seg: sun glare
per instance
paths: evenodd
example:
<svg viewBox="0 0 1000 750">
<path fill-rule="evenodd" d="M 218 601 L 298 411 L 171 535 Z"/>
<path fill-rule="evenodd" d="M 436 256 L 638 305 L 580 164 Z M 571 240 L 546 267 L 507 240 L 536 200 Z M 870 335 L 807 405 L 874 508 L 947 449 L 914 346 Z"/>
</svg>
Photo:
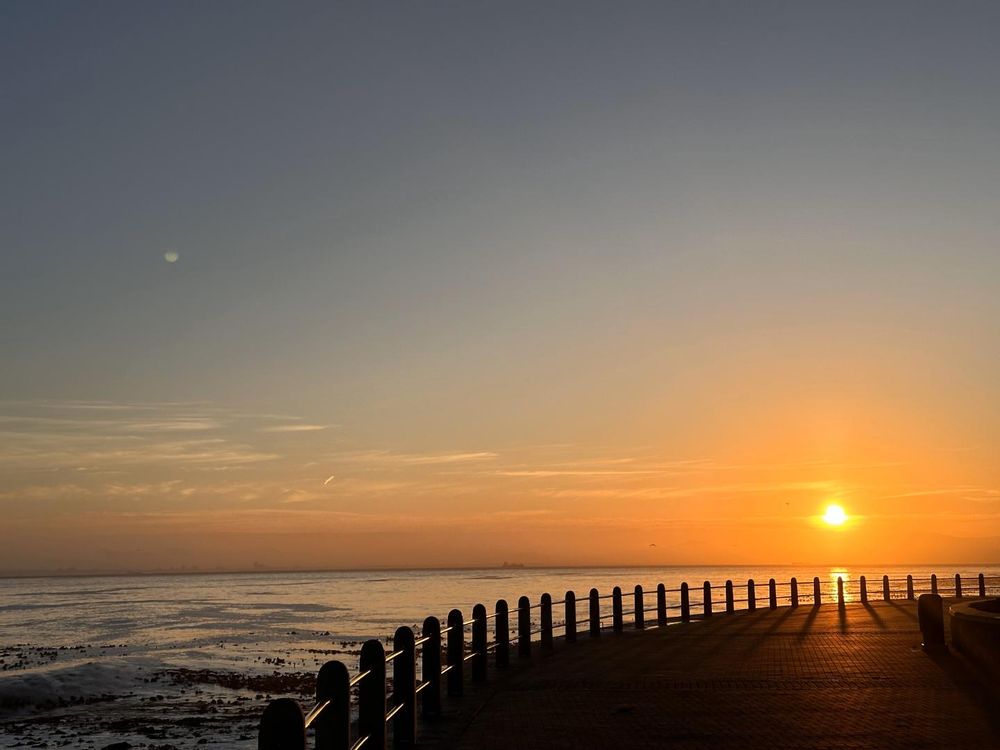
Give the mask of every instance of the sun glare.
<svg viewBox="0 0 1000 750">
<path fill-rule="evenodd" d="M 840 505 L 832 504 L 827 507 L 823 516 L 823 521 L 828 524 L 834 526 L 839 526 L 845 523 L 847 519 L 847 515 L 843 508 Z"/>
</svg>

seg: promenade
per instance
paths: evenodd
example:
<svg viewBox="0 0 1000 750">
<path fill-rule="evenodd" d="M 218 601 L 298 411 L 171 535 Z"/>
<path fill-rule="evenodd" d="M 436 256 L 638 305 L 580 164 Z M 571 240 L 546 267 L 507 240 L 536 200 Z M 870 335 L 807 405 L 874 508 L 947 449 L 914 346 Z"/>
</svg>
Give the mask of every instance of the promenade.
<svg viewBox="0 0 1000 750">
<path fill-rule="evenodd" d="M 951 651 L 933 657 L 922 651 L 914 601 L 897 600 L 859 604 L 787 607 L 715 616 L 699 622 L 587 639 L 570 646 L 558 642 L 555 655 L 533 654 L 532 662 L 490 674 L 490 682 L 475 687 L 450 713 L 420 744 L 473 750 L 531 748 L 741 748 L 848 750 L 852 748 L 938 748 L 945 750 L 1000 748 L 1000 695 L 986 689 L 965 660 Z"/>
</svg>

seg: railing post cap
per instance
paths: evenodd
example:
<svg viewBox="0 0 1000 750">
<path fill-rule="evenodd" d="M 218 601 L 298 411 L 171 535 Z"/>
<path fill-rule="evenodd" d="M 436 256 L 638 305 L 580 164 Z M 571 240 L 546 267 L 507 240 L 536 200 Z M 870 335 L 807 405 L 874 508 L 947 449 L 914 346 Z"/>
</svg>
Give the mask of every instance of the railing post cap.
<svg viewBox="0 0 1000 750">
<path fill-rule="evenodd" d="M 394 634 L 394 648 L 396 647 L 395 644 L 401 641 L 409 643 L 413 643 L 415 640 L 415 635 L 411 627 L 403 625 L 397 628 Z"/>
<path fill-rule="evenodd" d="M 330 660 L 322 665 L 317 675 L 316 692 L 317 698 L 322 700 L 335 694 L 339 687 L 347 687 L 350 679 L 350 675 L 348 667 L 340 661 Z"/>
<path fill-rule="evenodd" d="M 305 748 L 306 739 L 305 718 L 301 708 L 296 700 L 289 698 L 278 698 L 268 703 L 261 716 L 258 733 L 258 747 L 263 748 Z"/>
</svg>

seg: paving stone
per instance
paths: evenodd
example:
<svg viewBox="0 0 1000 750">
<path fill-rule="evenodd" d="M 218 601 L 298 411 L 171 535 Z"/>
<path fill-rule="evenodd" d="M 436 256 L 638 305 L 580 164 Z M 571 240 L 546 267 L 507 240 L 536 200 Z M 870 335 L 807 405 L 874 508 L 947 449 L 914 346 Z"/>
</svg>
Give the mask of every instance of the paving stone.
<svg viewBox="0 0 1000 750">
<path fill-rule="evenodd" d="M 439 744 L 471 750 L 531 748 L 704 748 L 846 750 L 853 748 L 922 749 L 1000 748 L 1000 697 L 960 655 L 950 652 L 932 658 L 921 649 L 914 602 L 895 601 L 887 603 L 807 606 L 715 616 L 702 621 L 639 632 L 631 631 L 558 647 L 557 653 L 514 667 L 473 691 L 459 717 L 459 727 Z"/>
</svg>

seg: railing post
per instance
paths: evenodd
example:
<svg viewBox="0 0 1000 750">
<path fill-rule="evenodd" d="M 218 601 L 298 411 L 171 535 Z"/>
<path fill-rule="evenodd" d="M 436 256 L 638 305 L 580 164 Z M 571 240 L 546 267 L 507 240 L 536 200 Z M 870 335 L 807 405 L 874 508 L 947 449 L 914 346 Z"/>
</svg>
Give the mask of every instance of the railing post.
<svg viewBox="0 0 1000 750">
<path fill-rule="evenodd" d="M 712 616 L 712 589 L 710 581 L 705 581 L 703 585 L 703 616 L 707 618 Z"/>
<path fill-rule="evenodd" d="M 980 597 L 985 597 L 986 595 L 985 577 L 983 573 L 978 574 L 979 594 Z"/>
<path fill-rule="evenodd" d="M 393 716 L 393 747 L 411 747 L 416 741 L 416 667 L 415 638 L 411 627 L 401 626 L 395 632 L 393 642 L 393 650 L 402 653 L 393 660 L 393 706 L 404 706 Z M 483 625 L 483 635 L 485 647 L 485 619 Z"/>
<path fill-rule="evenodd" d="M 487 612 L 485 606 L 481 603 L 474 606 L 473 611 L 472 638 L 472 648 L 474 655 L 472 662 L 472 681 L 477 682 L 483 682 L 487 680 Z"/>
<path fill-rule="evenodd" d="M 842 577 L 838 575 L 837 584 L 837 596 L 838 606 L 842 608 L 845 604 L 844 587 L 844 582 Z"/>
<path fill-rule="evenodd" d="M 820 581 L 818 577 L 814 577 L 813 582 L 813 590 L 814 606 L 819 606 L 821 603 L 821 586 Z"/>
<path fill-rule="evenodd" d="M 931 593 L 938 594 L 938 585 L 937 578 L 936 574 L 932 574 L 930 584 L 931 582 Z"/>
<path fill-rule="evenodd" d="M 540 633 L 540 642 L 542 653 L 552 653 L 554 649 L 553 638 L 552 611 L 552 599 L 550 593 L 543 593 L 540 600 L 540 618 L 541 622 Z"/>
<path fill-rule="evenodd" d="M 306 732 L 303 712 L 296 700 L 288 698 L 280 698 L 270 702 L 263 711 L 258 729 L 258 750 L 306 750 Z"/>
<path fill-rule="evenodd" d="M 316 704 L 329 701 L 329 705 L 317 716 L 312 725 L 316 730 L 316 750 L 347 750 L 351 745 L 351 677 L 347 670 L 347 666 L 338 661 L 329 661 L 320 668 L 316 681 Z"/>
<path fill-rule="evenodd" d="M 530 601 L 527 596 L 521 596 L 518 601 L 518 655 L 521 659 L 530 657 L 531 653 Z"/>
<path fill-rule="evenodd" d="M 364 747 L 386 749 L 386 675 L 385 652 L 381 642 L 373 638 L 363 644 L 360 655 L 360 672 L 370 672 L 358 685 L 358 731 L 360 736 L 369 738 Z"/>
<path fill-rule="evenodd" d="M 882 583 L 883 583 L 883 600 L 887 602 L 891 600 L 891 595 L 890 584 L 888 575 L 884 575 Z"/>
<path fill-rule="evenodd" d="M 565 641 L 568 643 L 576 642 L 577 610 L 576 603 L 575 592 L 571 591 L 567 591 L 565 595 Z"/>
<path fill-rule="evenodd" d="M 690 622 L 690 611 L 689 588 L 687 583 L 683 582 L 680 587 L 681 605 L 681 618 L 684 623 Z"/>
<path fill-rule="evenodd" d="M 592 588 L 589 594 L 589 631 L 590 637 L 595 638 L 600 637 L 601 633 L 600 602 L 598 589 Z"/>
<path fill-rule="evenodd" d="M 659 583 L 657 587 L 657 624 L 662 627 L 667 624 L 666 595 L 665 585 L 663 583 Z"/>
<path fill-rule="evenodd" d="M 731 614 L 735 611 L 734 592 L 732 580 L 727 580 L 725 584 L 725 605 L 727 614 Z"/>
<path fill-rule="evenodd" d="M 907 599 L 912 601 L 915 597 L 914 590 L 913 577 L 911 574 L 908 574 L 906 580 L 906 585 Z"/>
<path fill-rule="evenodd" d="M 315 729 L 315 750 L 346 750 L 350 747 L 351 699 L 349 682 L 350 678 L 348 668 L 340 661 L 328 661 L 319 670 L 316 687 L 316 699 L 318 704 L 329 701 L 329 705 L 317 716 L 312 725 Z"/>
<path fill-rule="evenodd" d="M 769 588 L 769 609 L 777 609 L 777 603 L 776 582 L 774 578 L 770 578 L 768 586 Z"/>
<path fill-rule="evenodd" d="M 422 680 L 429 684 L 421 690 L 421 708 L 423 717 L 434 717 L 440 715 L 441 709 L 441 627 L 438 618 L 431 616 L 424 619 L 421 636 L 429 638 L 421 648 L 422 660 Z"/>
<path fill-rule="evenodd" d="M 747 600 L 748 610 L 752 612 L 756 610 L 756 605 L 755 584 L 752 578 L 747 581 Z"/>
<path fill-rule="evenodd" d="M 791 607 L 798 607 L 799 605 L 798 585 L 797 578 L 792 577 L 790 581 L 790 585 Z"/>
<path fill-rule="evenodd" d="M 506 668 L 509 664 L 510 643 L 509 630 L 509 612 L 507 600 L 501 599 L 496 602 L 495 610 L 496 614 L 494 626 L 495 632 L 495 642 L 494 663 L 497 668 Z"/>
<path fill-rule="evenodd" d="M 623 613 L 622 592 L 620 587 L 615 586 L 613 590 L 612 601 L 613 631 L 617 634 L 623 633 Z"/>
<path fill-rule="evenodd" d="M 961 577 L 959 573 L 955 573 L 955 598 L 962 598 L 962 586 Z"/>
<path fill-rule="evenodd" d="M 459 697 L 463 695 L 464 687 L 464 625 L 462 611 L 454 609 L 448 613 L 447 624 L 448 628 L 447 637 L 447 664 L 450 669 L 447 674 L 447 693 L 449 697 Z"/>
<path fill-rule="evenodd" d="M 641 585 L 636 585 L 634 591 L 634 624 L 636 629 L 644 629 L 644 602 L 643 591 Z"/>
<path fill-rule="evenodd" d="M 867 585 L 866 578 L 863 574 L 859 579 L 860 599 L 863 604 L 868 604 Z"/>
</svg>

